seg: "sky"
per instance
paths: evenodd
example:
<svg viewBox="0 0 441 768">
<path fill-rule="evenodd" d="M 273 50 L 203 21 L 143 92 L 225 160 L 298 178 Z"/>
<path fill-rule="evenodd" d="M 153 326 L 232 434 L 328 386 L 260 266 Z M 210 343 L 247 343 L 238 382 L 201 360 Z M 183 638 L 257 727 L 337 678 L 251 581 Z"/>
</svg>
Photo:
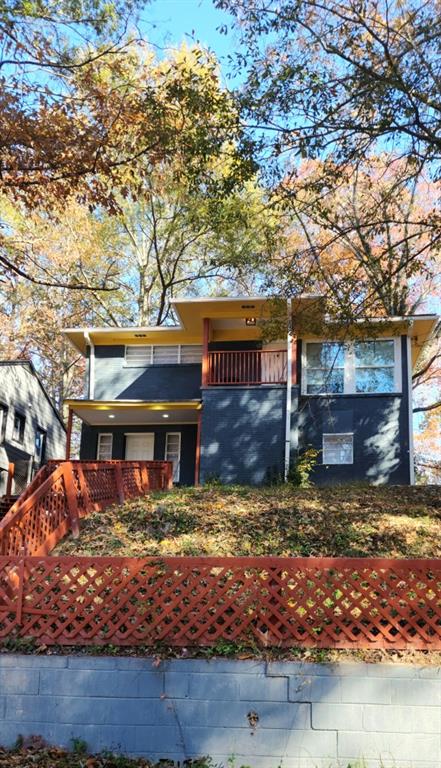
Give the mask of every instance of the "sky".
<svg viewBox="0 0 441 768">
<path fill-rule="evenodd" d="M 215 8 L 212 0 L 152 0 L 141 12 L 140 27 L 143 34 L 153 45 L 161 47 L 174 47 L 184 41 L 188 42 L 197 41 L 214 51 L 220 61 L 224 78 L 229 70 L 227 59 L 228 55 L 233 55 L 236 48 L 235 34 L 231 32 L 226 35 L 219 33 L 218 28 L 226 24 L 231 25 L 232 17 L 228 14 Z"/>
</svg>

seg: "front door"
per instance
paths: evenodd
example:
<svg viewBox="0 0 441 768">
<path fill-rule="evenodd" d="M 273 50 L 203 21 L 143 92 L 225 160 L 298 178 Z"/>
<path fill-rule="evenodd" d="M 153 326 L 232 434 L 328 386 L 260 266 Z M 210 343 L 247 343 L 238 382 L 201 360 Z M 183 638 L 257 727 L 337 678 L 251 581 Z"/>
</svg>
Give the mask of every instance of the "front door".
<svg viewBox="0 0 441 768">
<path fill-rule="evenodd" d="M 154 459 L 154 433 L 130 433 L 125 435 L 126 440 L 125 453 L 125 460 L 144 460 L 149 461 Z"/>
</svg>

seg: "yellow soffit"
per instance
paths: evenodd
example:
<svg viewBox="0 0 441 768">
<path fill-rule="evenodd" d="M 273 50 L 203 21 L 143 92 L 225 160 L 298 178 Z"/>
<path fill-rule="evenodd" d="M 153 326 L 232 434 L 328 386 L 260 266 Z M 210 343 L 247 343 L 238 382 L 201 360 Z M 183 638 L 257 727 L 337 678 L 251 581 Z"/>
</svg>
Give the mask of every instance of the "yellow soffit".
<svg viewBox="0 0 441 768">
<path fill-rule="evenodd" d="M 155 402 L 131 401 L 107 401 L 97 400 L 91 401 L 66 399 L 63 403 L 73 409 L 77 408 L 103 411 L 112 410 L 130 410 L 157 411 L 180 410 L 200 410 L 202 406 L 201 401 Z"/>
</svg>

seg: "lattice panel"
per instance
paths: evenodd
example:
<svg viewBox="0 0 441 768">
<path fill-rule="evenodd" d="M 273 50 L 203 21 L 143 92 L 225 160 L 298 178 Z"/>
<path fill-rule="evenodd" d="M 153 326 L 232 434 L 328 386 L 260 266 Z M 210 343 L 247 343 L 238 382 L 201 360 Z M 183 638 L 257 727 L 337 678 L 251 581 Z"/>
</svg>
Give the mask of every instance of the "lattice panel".
<svg viewBox="0 0 441 768">
<path fill-rule="evenodd" d="M 380 648 L 408 648 L 441 649 L 441 562 L 434 560 L 399 560 L 288 558 L 166 558 L 160 561 L 129 558 L 28 558 L 21 562 L 19 558 L 0 558 L 0 582 L 8 587 L 0 607 L 0 637 L 13 630 L 22 636 L 31 636 L 47 644 L 78 644 L 151 645 L 162 643 L 172 646 L 214 646 L 220 641 L 256 644 L 263 647 Z M 13 611 L 22 611 L 19 629 Z M 19 580 L 20 566 L 24 579 Z M 22 584 L 22 600 L 18 597 Z"/>
<path fill-rule="evenodd" d="M 143 488 L 141 469 L 139 465 L 137 466 L 133 464 L 122 466 L 123 490 L 125 496 L 131 498 L 136 497 L 142 494 L 144 489 Z"/>
<path fill-rule="evenodd" d="M 115 468 L 111 466 L 104 466 L 96 467 L 86 464 L 83 469 L 84 476 L 90 500 L 93 504 L 111 503 L 117 499 L 117 488 L 116 483 Z"/>
<path fill-rule="evenodd" d="M 51 462 L 47 470 L 42 470 L 16 504 L 0 523 L 0 555 L 17 555 L 24 551 L 28 555 L 48 553 L 71 528 L 78 533 L 79 519 L 94 510 L 103 509 L 110 504 L 123 500 L 125 496 L 139 496 L 151 487 L 166 489 L 171 485 L 172 466 L 170 462 L 127 462 L 123 461 L 101 462 L 73 462 Z M 149 472 L 153 478 L 151 482 Z"/>
<path fill-rule="evenodd" d="M 64 476 L 55 474 L 45 482 L 43 486 L 44 490 L 34 503 L 30 503 L 31 499 L 27 499 L 17 511 L 14 516 L 7 521 L 1 532 L 0 547 L 2 554 L 19 554 L 23 549 L 27 552 L 33 553 L 43 548 L 46 542 L 51 542 L 58 531 L 62 530 L 63 534 L 68 530 L 68 507 L 65 491 Z"/>
</svg>

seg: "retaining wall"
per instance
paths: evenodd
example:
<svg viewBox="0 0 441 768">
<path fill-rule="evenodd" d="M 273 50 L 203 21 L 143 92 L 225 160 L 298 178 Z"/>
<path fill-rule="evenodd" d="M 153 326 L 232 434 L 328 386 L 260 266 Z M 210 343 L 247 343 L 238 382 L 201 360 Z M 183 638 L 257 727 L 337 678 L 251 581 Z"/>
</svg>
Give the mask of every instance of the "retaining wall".
<svg viewBox="0 0 441 768">
<path fill-rule="evenodd" d="M 300 663 L 215 660 L 174 660 L 156 663 L 154 659 L 95 657 L 0 655 L 0 744 L 12 746 L 18 735 L 40 734 L 51 743 L 68 746 L 72 738 L 84 739 L 92 750 L 108 749 L 156 759 L 165 758 L 180 760 L 193 756 L 210 755 L 216 763 L 225 764 L 234 756 L 234 766 L 248 765 L 252 768 L 344 768 L 364 756 L 366 768 L 439 768 L 441 757 L 441 667 L 351 664 L 321 665 Z"/>
</svg>

